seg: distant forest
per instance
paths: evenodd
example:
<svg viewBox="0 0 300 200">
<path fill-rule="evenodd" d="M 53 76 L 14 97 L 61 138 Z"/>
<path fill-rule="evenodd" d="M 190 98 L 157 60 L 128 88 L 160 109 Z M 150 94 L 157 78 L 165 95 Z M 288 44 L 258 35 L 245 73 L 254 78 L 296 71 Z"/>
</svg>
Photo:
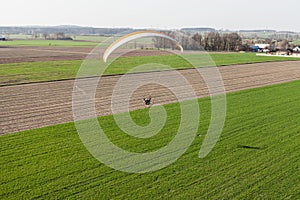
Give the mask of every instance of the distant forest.
<svg viewBox="0 0 300 200">
<path fill-rule="evenodd" d="M 125 28 L 101 28 L 87 27 L 75 26 L 63 25 L 61 26 L 33 26 L 11 27 L 0 27 L 0 34 L 6 35 L 7 34 L 29 34 L 27 35 L 36 34 L 46 34 L 63 33 L 67 35 L 113 35 L 139 30 L 141 29 Z M 300 33 L 293 32 L 289 31 L 263 30 L 242 30 L 238 31 L 222 30 L 217 30 L 213 28 L 183 28 L 178 31 L 189 33 L 202 33 L 213 32 L 226 33 L 235 32 L 239 33 L 242 37 L 253 38 L 257 37 L 262 38 L 271 36 L 276 37 L 285 37 L 281 39 L 287 39 L 286 37 L 294 37 L 298 36 L 299 38 Z"/>
<path fill-rule="evenodd" d="M 70 26 L 57 26 L 45 27 L 35 26 L 31 27 L 27 26 L 29 27 L 0 27 L 0 34 L 26 34 L 30 35 L 37 34 L 46 34 L 63 33 L 67 35 L 115 35 L 121 33 L 132 31 L 134 29 L 128 28 L 96 28 L 90 27 Z"/>
</svg>

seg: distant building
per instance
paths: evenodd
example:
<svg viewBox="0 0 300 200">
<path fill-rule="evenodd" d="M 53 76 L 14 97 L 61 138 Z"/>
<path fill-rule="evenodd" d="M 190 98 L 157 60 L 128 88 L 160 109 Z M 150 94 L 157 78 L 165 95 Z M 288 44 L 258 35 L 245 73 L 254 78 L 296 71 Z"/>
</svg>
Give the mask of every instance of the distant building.
<svg viewBox="0 0 300 200">
<path fill-rule="evenodd" d="M 260 50 L 265 49 L 266 49 L 270 47 L 270 44 L 256 44 L 254 45 L 259 47 L 259 49 L 262 49 Z"/>
<path fill-rule="evenodd" d="M 270 49 L 270 44 L 254 44 L 256 45 L 252 46 L 249 47 L 251 51 L 256 52 L 268 52 L 269 47 Z"/>
<path fill-rule="evenodd" d="M 0 35 L 0 41 L 5 41 L 6 39 L 4 36 Z"/>
<path fill-rule="evenodd" d="M 251 51 L 256 52 L 258 52 L 260 50 L 259 46 L 251 46 L 249 47 Z"/>
<path fill-rule="evenodd" d="M 300 46 L 298 46 L 294 48 L 293 51 L 300 52 Z"/>
</svg>

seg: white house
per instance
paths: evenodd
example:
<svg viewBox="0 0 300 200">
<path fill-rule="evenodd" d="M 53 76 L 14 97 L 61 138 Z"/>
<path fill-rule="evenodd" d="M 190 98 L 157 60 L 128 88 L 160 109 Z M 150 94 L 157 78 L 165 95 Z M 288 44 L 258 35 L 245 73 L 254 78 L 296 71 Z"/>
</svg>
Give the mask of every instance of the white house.
<svg viewBox="0 0 300 200">
<path fill-rule="evenodd" d="M 7 39 L 4 37 L 5 36 L 0 35 L 0 41 L 3 41 Z"/>
<path fill-rule="evenodd" d="M 256 44 L 254 45 L 259 47 L 259 49 L 266 49 L 270 47 L 270 44 Z"/>
<path fill-rule="evenodd" d="M 294 48 L 293 51 L 299 51 L 300 53 L 300 46 L 298 46 Z"/>
</svg>

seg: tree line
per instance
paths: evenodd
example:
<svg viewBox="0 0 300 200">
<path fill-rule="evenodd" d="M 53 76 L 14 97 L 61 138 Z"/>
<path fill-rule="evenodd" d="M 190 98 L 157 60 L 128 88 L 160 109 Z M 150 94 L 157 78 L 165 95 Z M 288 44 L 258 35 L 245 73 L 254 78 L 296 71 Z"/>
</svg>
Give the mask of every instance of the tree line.
<svg viewBox="0 0 300 200">
<path fill-rule="evenodd" d="M 183 34 L 176 32 L 166 31 L 163 33 L 177 40 L 181 44 L 184 49 L 189 50 L 195 50 L 218 51 L 241 51 L 248 47 L 243 45 L 241 36 L 237 33 L 220 33 L 216 32 L 202 33 L 197 33 L 189 35 Z M 162 38 L 154 38 L 153 40 L 155 48 L 170 48 L 175 49 L 176 45 L 172 42 L 166 39 Z"/>
<path fill-rule="evenodd" d="M 48 26 L 44 27 L 44 26 L 23 27 L 10 27 L 0 26 L 0 33 L 3 34 L 27 34 L 29 35 L 34 33 L 37 34 L 45 34 L 43 33 L 51 34 L 58 33 L 62 32 L 69 35 L 109 35 L 109 36 L 122 33 L 125 32 L 133 31 L 135 29 L 129 28 L 100 28 L 86 27 L 74 26 L 70 26 L 66 25 L 68 26 Z"/>
</svg>

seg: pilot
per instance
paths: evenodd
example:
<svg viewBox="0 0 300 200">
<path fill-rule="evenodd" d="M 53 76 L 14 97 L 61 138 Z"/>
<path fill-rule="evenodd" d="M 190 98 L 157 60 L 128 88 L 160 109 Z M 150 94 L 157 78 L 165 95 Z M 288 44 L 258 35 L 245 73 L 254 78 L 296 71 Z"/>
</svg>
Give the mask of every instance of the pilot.
<svg viewBox="0 0 300 200">
<path fill-rule="evenodd" d="M 152 105 L 151 104 L 151 99 L 153 98 L 150 97 L 148 98 L 143 98 L 143 100 L 146 106 Z"/>
</svg>

